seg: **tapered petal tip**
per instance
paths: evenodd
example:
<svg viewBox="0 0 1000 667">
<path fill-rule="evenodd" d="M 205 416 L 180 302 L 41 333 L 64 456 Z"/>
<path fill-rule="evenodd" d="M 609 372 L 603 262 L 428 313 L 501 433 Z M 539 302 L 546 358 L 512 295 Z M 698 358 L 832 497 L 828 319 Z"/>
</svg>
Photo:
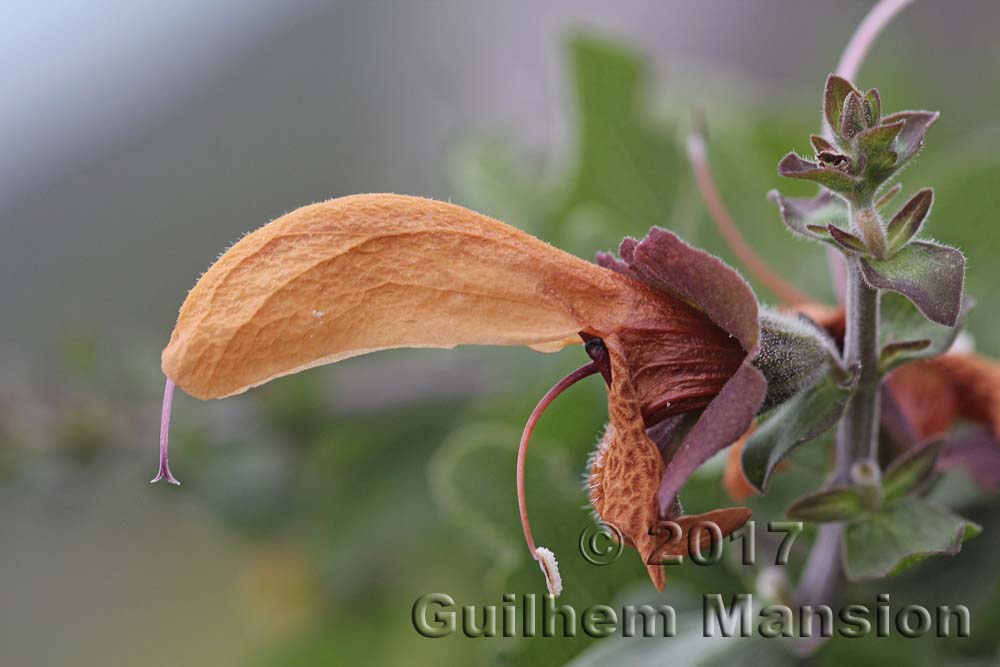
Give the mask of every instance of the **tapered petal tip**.
<svg viewBox="0 0 1000 667">
<path fill-rule="evenodd" d="M 557 597 L 561 594 L 563 587 L 557 561 L 553 552 L 545 547 L 537 547 L 533 554 L 538 563 L 545 577 L 548 591 L 553 597 Z"/>
<path fill-rule="evenodd" d="M 665 567 L 662 563 L 648 564 L 647 562 L 647 571 L 655 588 L 661 593 L 664 591 L 666 584 L 666 572 Z"/>
</svg>

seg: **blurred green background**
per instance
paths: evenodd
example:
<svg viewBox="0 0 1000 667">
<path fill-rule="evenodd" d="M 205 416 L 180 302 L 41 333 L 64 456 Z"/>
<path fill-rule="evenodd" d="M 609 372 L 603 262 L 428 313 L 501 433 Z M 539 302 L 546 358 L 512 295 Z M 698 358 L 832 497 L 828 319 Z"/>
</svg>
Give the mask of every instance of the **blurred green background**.
<svg viewBox="0 0 1000 667">
<path fill-rule="evenodd" d="M 183 487 L 151 486 L 162 383 L 158 359 L 184 295 L 204 268 L 238 236 L 299 205 L 353 192 L 392 191 L 446 198 L 500 218 L 586 258 L 659 224 L 733 261 L 705 216 L 682 154 L 694 109 L 704 112 L 718 183 L 738 223 L 760 253 L 793 282 L 822 299 L 831 300 L 822 250 L 787 235 L 765 193 L 810 194 L 810 186 L 778 180 L 775 164 L 790 149 L 808 153 L 808 134 L 817 130 L 822 82 L 869 3 L 729 2 L 476 2 L 202 3 L 16 4 L 10 7 L 0 48 L 5 57 L 0 201 L 0 665 L 473 665 L 734 664 L 788 661 L 778 641 L 701 639 L 699 631 L 671 639 L 425 639 L 411 627 L 410 607 L 425 592 L 446 592 L 462 604 L 499 604 L 501 592 L 542 592 L 538 566 L 527 557 L 517 520 L 513 462 L 521 425 L 544 390 L 583 359 L 579 348 L 547 356 L 516 348 L 389 352 L 307 372 L 225 401 L 204 403 L 179 395 L 174 407 L 172 465 Z M 969 253 L 968 290 L 979 300 L 969 325 L 979 352 L 1000 356 L 998 270 L 1000 47 L 1000 7 L 990 0 L 953 3 L 916 2 L 876 45 L 857 83 L 880 88 L 886 109 L 927 108 L 943 112 L 923 155 L 901 178 L 907 193 L 930 184 L 937 193 L 928 233 Z M 527 481 L 535 535 L 560 556 L 568 604 L 666 603 L 699 616 L 701 594 L 754 591 L 754 571 L 730 563 L 672 570 L 667 590 L 657 595 L 633 552 L 606 568 L 587 564 L 578 554 L 577 537 L 591 522 L 580 478 L 607 413 L 599 381 L 576 387 L 551 408 L 537 429 Z M 900 577 L 849 591 L 871 605 L 875 591 L 892 593 L 894 604 L 967 604 L 973 611 L 973 637 L 963 640 L 834 640 L 816 664 L 987 665 L 997 662 L 1000 579 L 992 559 L 1000 539 L 991 503 L 958 471 L 945 480 L 942 498 L 987 529 L 957 557 L 928 562 Z M 824 444 L 817 442 L 768 498 L 752 502 L 757 520 L 780 519 L 788 499 L 820 479 Z M 721 505 L 720 461 L 712 461 L 690 483 L 684 498 L 692 513 Z"/>
</svg>

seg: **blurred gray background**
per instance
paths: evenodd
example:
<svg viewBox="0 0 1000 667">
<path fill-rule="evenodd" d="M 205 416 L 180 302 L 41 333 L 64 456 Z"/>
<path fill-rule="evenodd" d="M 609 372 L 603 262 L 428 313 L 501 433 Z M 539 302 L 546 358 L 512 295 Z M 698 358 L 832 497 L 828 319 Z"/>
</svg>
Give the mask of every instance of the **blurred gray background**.
<svg viewBox="0 0 1000 667">
<path fill-rule="evenodd" d="M 622 39 L 652 56 L 667 95 L 671 79 L 685 79 L 688 64 L 758 83 L 757 95 L 800 96 L 833 67 L 839 48 L 871 3 L 865 1 L 799 2 L 794 0 L 628 1 L 469 2 L 464 0 L 284 2 L 253 0 L 136 2 L 120 1 L 85 3 L 4 2 L 0 32 L 0 89 L 6 102 L 0 109 L 0 313 L 0 349 L 8 363 L 32 365 L 68 327 L 91 329 L 125 344 L 139 336 L 165 341 L 185 291 L 221 250 L 244 233 L 301 204 L 354 192 L 385 191 L 449 197 L 441 166 L 454 141 L 481 133 L 508 133 L 558 163 L 568 142 L 563 42 L 570 30 L 585 29 Z M 949 105 L 946 120 L 953 129 L 986 117 L 974 102 L 999 83 L 995 63 L 998 4 L 993 0 L 919 1 L 877 45 L 872 60 L 905 63 L 909 71 L 949 72 L 935 91 L 957 95 L 962 103 Z M 713 79 L 702 81 L 698 95 L 711 100 Z"/>
<path fill-rule="evenodd" d="M 422 366 L 397 372 L 395 356 L 366 367 L 364 361 L 282 382 L 280 391 L 203 406 L 181 396 L 174 431 L 187 436 L 184 488 L 150 490 L 161 382 L 158 358 L 187 290 L 222 250 L 245 233 L 305 203 L 356 192 L 389 191 L 443 198 L 462 197 L 447 166 L 457 146 L 473 137 L 494 137 L 557 173 L 573 163 L 575 121 L 566 45 L 568 36 L 582 31 L 615 40 L 648 57 L 655 75 L 649 109 L 684 118 L 697 106 L 711 119 L 738 118 L 745 103 L 761 114 L 789 106 L 819 115 L 818 93 L 849 35 L 872 3 L 867 0 L 622 0 L 479 1 L 455 0 L 48 2 L 0 2 L 0 396 L 0 483 L 8 448 L 15 463 L 0 498 L 0 665 L 51 664 L 121 665 L 243 664 L 273 637 L 290 635 L 309 618 L 354 619 L 354 602 L 339 587 L 378 585 L 366 546 L 332 542 L 314 566 L 288 535 L 255 543 L 253 532 L 211 504 L 224 495 L 238 510 L 280 507 L 289 516 L 332 528 L 355 512 L 336 496 L 311 513 L 268 486 L 290 469 L 338 473 L 323 489 L 391 478 L 352 449 L 350 431 L 339 441 L 313 422 L 336 434 L 352 410 L 349 395 L 333 406 L 310 381 L 336 378 L 393 404 L 396 376 L 451 387 L 459 395 L 518 390 L 515 401 L 493 409 L 514 423 L 531 409 L 517 383 L 532 368 L 560 362 L 524 355 L 496 376 L 465 377 L 470 355 L 420 357 Z M 917 0 L 877 43 L 868 63 L 885 78 L 861 76 L 858 84 L 891 90 L 890 110 L 918 104 L 945 112 L 933 135 L 937 166 L 964 161 L 968 145 L 996 146 L 1000 11 L 997 0 Z M 453 396 L 410 432 L 382 434 L 387 448 L 404 441 L 414 461 L 391 459 L 404 490 L 377 487 L 372 494 L 390 506 L 407 492 L 433 532 L 450 526 L 430 509 L 424 465 L 449 428 L 464 423 Z M 374 646 L 401 662 L 415 657 L 405 604 L 438 572 L 416 561 L 387 585 L 396 596 L 363 619 L 398 633 L 396 642 L 348 628 L 334 640 L 340 646 L 356 634 L 360 656 Z M 772 167 L 787 149 L 807 150 L 805 134 L 791 147 L 782 136 L 774 148 L 747 132 L 765 159 L 769 179 L 749 184 L 759 218 L 734 213 L 746 231 L 761 223 L 784 235 L 764 191 L 779 184 Z M 985 265 L 998 243 L 992 220 L 964 221 L 967 236 L 943 238 L 972 247 L 982 224 L 992 228 L 969 267 L 985 300 L 997 268 Z M 468 566 L 468 582 L 482 578 L 478 561 L 461 554 L 469 532 L 459 534 L 454 547 L 432 532 L 428 541 Z M 418 649 L 428 665 L 448 653 L 444 645 L 423 642 Z M 722 189 L 740 202 L 740 171 L 730 169 Z M 306 444 L 343 455 L 295 460 Z M 293 423 L 279 438 L 258 414 Z M 65 370 L 112 365 L 84 381 Z M 1000 352 L 997 336 L 986 334 L 986 351 Z M 207 427 L 204 438 L 182 419 Z M 377 536 L 389 530 L 369 521 Z"/>
</svg>

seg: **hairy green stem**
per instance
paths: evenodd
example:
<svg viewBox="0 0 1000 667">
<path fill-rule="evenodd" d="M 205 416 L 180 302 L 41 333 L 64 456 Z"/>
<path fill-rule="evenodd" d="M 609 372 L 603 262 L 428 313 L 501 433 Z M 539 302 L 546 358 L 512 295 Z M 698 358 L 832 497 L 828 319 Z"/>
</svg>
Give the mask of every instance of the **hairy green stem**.
<svg viewBox="0 0 1000 667">
<path fill-rule="evenodd" d="M 848 368 L 859 367 L 860 373 L 857 386 L 838 428 L 835 482 L 839 484 L 850 484 L 850 468 L 856 461 L 866 458 L 877 460 L 881 376 L 878 365 L 879 345 L 879 292 L 869 286 L 863 278 L 857 259 L 851 259 L 848 268 L 847 321 L 844 346 L 844 360 Z"/>
<path fill-rule="evenodd" d="M 850 482 L 851 467 L 858 459 L 867 458 L 877 462 L 879 421 L 881 409 L 880 374 L 878 369 L 879 339 L 879 293 L 865 283 L 856 258 L 845 262 L 838 253 L 830 252 L 829 256 L 836 291 L 840 296 L 839 277 L 846 273 L 847 328 L 845 335 L 844 359 L 848 366 L 860 365 L 859 383 L 837 430 L 836 465 L 830 484 L 846 484 Z M 836 594 L 842 571 L 841 555 L 844 528 L 842 524 L 831 523 L 821 525 L 796 591 L 798 604 L 820 604 L 829 602 Z M 850 81 L 855 79 L 869 49 L 877 37 L 901 11 L 914 0 L 880 0 L 859 25 L 844 51 L 837 67 L 837 73 Z M 805 642 L 800 654 L 809 655 L 823 643 L 822 637 Z M 823 120 L 824 134 L 829 138 L 833 131 Z"/>
<path fill-rule="evenodd" d="M 851 484 L 850 471 L 855 462 L 866 459 L 877 461 L 881 378 L 878 365 L 879 345 L 879 293 L 864 281 L 857 258 L 848 260 L 847 321 L 844 346 L 844 361 L 847 366 L 860 368 L 858 384 L 838 427 L 836 442 L 836 465 L 830 484 L 839 486 Z M 802 575 L 796 597 L 799 604 L 829 604 L 836 593 L 841 575 L 841 545 L 844 528 L 839 524 L 825 524 L 821 526 Z"/>
</svg>

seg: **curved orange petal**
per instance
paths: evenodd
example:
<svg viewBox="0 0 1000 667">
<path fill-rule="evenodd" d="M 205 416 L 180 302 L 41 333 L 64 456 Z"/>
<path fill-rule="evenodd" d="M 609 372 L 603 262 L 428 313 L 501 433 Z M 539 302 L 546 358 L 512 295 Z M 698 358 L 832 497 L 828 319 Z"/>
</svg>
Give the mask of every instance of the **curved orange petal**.
<svg viewBox="0 0 1000 667">
<path fill-rule="evenodd" d="M 636 313 L 677 310 L 676 301 L 637 281 L 572 256 L 506 224 L 458 206 L 422 198 L 388 194 L 353 195 L 300 208 L 251 233 L 229 249 L 199 280 L 182 306 L 177 325 L 162 355 L 162 370 L 181 388 L 200 399 L 230 396 L 280 376 L 365 353 L 393 347 L 451 347 L 461 344 L 526 345 L 549 352 L 579 340 L 580 331 L 602 335 L 618 329 Z"/>
</svg>

